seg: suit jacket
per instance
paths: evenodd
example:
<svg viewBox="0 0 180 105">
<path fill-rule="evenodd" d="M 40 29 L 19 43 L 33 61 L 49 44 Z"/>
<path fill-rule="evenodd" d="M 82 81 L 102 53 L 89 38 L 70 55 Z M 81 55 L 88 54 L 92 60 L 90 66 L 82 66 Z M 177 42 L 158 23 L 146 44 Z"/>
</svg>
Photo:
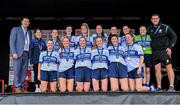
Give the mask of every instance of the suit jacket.
<svg viewBox="0 0 180 105">
<path fill-rule="evenodd" d="M 9 42 L 10 46 L 10 51 L 12 54 L 17 53 L 18 54 L 18 58 L 19 57 L 23 54 L 25 42 L 25 36 L 23 30 L 21 26 L 17 27 L 13 27 L 10 34 L 10 38 Z M 29 45 L 32 39 L 32 33 L 29 29 L 28 31 L 29 39 Z"/>
</svg>

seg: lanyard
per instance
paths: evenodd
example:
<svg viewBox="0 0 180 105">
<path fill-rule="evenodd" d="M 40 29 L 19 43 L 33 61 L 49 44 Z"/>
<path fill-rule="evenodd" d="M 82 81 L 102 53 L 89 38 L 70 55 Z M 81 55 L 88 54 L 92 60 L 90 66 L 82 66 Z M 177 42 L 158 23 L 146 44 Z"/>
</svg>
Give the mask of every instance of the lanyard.
<svg viewBox="0 0 180 105">
<path fill-rule="evenodd" d="M 130 56 L 130 51 L 132 48 L 134 44 L 134 43 L 131 45 L 126 45 L 128 46 L 128 50 L 127 53 L 128 51 L 128 56 Z"/>
<path fill-rule="evenodd" d="M 44 43 L 42 43 L 40 38 L 39 40 L 37 39 L 38 46 L 40 51 L 42 51 L 42 44 Z M 39 42 L 40 40 L 40 44 Z"/>
<path fill-rule="evenodd" d="M 50 55 L 48 54 L 48 50 L 47 52 L 48 62 L 48 64 L 50 64 L 51 58 L 52 56 L 52 52 L 54 51 L 50 51 Z"/>
<path fill-rule="evenodd" d="M 154 33 L 155 34 L 157 34 L 159 30 L 161 25 L 159 25 L 156 29 Z"/>
<path fill-rule="evenodd" d="M 82 52 L 81 46 L 80 48 L 80 55 L 83 57 L 81 59 L 83 62 L 86 50 L 86 46 Z"/>
<path fill-rule="evenodd" d="M 145 47 L 145 43 L 147 39 L 147 35 L 143 36 L 146 38 L 144 40 L 142 35 L 141 37 L 142 45 L 142 47 Z"/>
<path fill-rule="evenodd" d="M 97 48 L 98 53 L 99 57 L 99 61 L 102 62 L 103 49 L 102 47 L 101 51 L 102 49 L 101 53 L 99 48 Z"/>
<path fill-rule="evenodd" d="M 113 46 L 114 51 L 115 49 L 116 54 L 116 58 L 118 58 L 119 52 L 119 45 L 118 45 L 116 50 L 114 44 Z"/>
<path fill-rule="evenodd" d="M 70 48 L 69 46 L 68 51 L 66 51 L 65 47 L 64 50 L 66 59 L 66 61 L 68 61 L 70 57 Z"/>
</svg>

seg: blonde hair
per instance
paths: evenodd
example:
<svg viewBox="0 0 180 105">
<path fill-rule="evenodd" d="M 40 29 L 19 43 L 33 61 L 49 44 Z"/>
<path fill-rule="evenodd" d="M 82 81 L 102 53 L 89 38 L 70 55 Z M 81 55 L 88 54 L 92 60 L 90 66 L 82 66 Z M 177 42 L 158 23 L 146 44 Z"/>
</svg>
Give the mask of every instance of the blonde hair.
<svg viewBox="0 0 180 105">
<path fill-rule="evenodd" d="M 86 27 L 88 32 L 87 33 L 88 37 L 90 37 L 89 27 L 87 23 L 82 23 L 80 27 L 80 30 L 82 26 L 85 26 Z"/>
<path fill-rule="evenodd" d="M 97 36 L 93 45 L 93 48 L 91 49 L 97 49 L 98 47 L 96 41 L 99 37 L 103 42 L 103 38 L 99 36 L 98 37 Z"/>
</svg>

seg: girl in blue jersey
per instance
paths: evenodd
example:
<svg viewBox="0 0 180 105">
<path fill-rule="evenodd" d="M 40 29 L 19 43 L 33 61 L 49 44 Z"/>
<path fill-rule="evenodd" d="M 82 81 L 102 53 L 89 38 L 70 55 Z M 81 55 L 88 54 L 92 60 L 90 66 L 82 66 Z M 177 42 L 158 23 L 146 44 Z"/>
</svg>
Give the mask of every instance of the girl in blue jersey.
<svg viewBox="0 0 180 105">
<path fill-rule="evenodd" d="M 108 37 L 106 33 L 104 33 L 102 25 L 98 24 L 97 26 L 96 24 L 96 31 L 93 35 L 92 33 L 91 40 L 92 41 L 90 42 L 95 43 L 95 40 L 97 36 L 98 36 L 102 37 L 103 41 L 103 48 L 107 48 Z"/>
<path fill-rule="evenodd" d="M 80 27 L 81 35 L 79 35 L 76 39 L 77 46 L 79 47 L 79 41 L 78 43 L 79 40 L 82 36 L 86 38 L 86 47 L 88 48 L 92 48 L 92 43 L 90 39 L 89 31 L 89 27 L 87 23 L 82 23 Z"/>
<path fill-rule="evenodd" d="M 87 90 L 88 92 L 90 88 L 91 76 L 91 48 L 87 48 L 86 45 L 86 39 L 83 37 L 81 37 L 79 41 L 80 46 L 79 48 L 75 50 L 75 61 L 76 59 L 75 68 L 75 77 L 77 86 L 76 89 L 78 92 L 82 92 L 83 90 L 87 92 Z"/>
<path fill-rule="evenodd" d="M 118 30 L 116 26 L 111 26 L 110 31 L 110 33 L 108 37 L 108 47 L 111 43 L 111 36 L 113 35 L 117 35 L 118 34 Z"/>
<path fill-rule="evenodd" d="M 142 73 L 141 75 L 142 71 L 142 70 L 144 58 L 143 54 L 144 55 L 141 45 L 140 45 L 136 43 L 133 42 L 134 38 L 132 34 L 126 34 L 125 37 L 127 43 L 126 47 L 126 51 L 125 54 L 126 52 L 125 60 L 127 64 L 128 71 L 129 81 L 129 87 L 131 91 L 146 91 L 150 90 L 150 88 L 145 86 L 143 86 Z"/>
<path fill-rule="evenodd" d="M 118 91 L 119 89 L 119 85 L 121 85 L 121 89 L 124 91 L 129 91 L 128 82 L 128 73 L 126 63 L 124 59 L 125 53 L 125 49 L 124 47 L 119 45 L 119 43 L 118 36 L 116 35 L 112 35 L 111 38 L 111 44 L 112 42 L 111 46 L 108 47 L 109 53 L 109 62 L 110 60 L 109 69 L 109 75 L 111 87 L 111 91 Z"/>
<path fill-rule="evenodd" d="M 58 36 L 59 33 L 57 29 L 53 29 L 51 33 L 51 34 L 54 44 L 53 50 L 57 52 L 59 51 L 60 47 L 60 40 Z"/>
<path fill-rule="evenodd" d="M 101 37 L 97 37 L 96 40 L 96 42 L 91 53 L 92 63 L 92 69 L 91 73 L 92 79 L 93 90 L 96 92 L 100 90 L 100 89 L 105 92 L 106 90 L 107 92 L 107 88 L 108 82 L 107 83 L 108 71 L 108 50 L 104 48 L 103 47 L 103 39 Z M 101 85 L 100 84 L 99 82 L 101 82 Z M 101 88 L 99 87 L 101 86 Z"/>
<path fill-rule="evenodd" d="M 70 46 L 71 48 L 75 48 L 76 47 L 75 44 L 76 37 L 73 35 L 72 34 L 72 26 L 71 25 L 67 25 L 66 28 L 65 32 L 66 31 L 65 35 L 62 36 L 61 41 L 64 37 L 68 37 L 70 40 Z"/>
<path fill-rule="evenodd" d="M 40 89 L 39 88 L 38 73 L 38 72 L 39 56 L 41 52 L 42 51 L 47 50 L 46 42 L 41 38 L 42 34 L 42 31 L 40 29 L 36 29 L 34 32 L 35 38 L 31 41 L 30 46 L 30 64 L 32 64 L 34 72 L 34 78 L 35 88 L 36 86 L 35 92 L 39 92 Z"/>
<path fill-rule="evenodd" d="M 60 59 L 60 64 L 58 70 L 58 77 L 59 83 L 60 87 L 59 85 L 59 89 L 61 92 L 65 92 L 67 89 L 70 93 L 71 92 L 73 91 L 74 81 L 75 70 L 74 69 L 74 48 L 71 48 L 70 45 L 70 39 L 68 37 L 64 37 L 62 40 L 62 48 L 59 49 Z"/>
<path fill-rule="evenodd" d="M 57 75 L 57 71 L 59 62 L 59 56 L 58 52 L 53 51 L 53 42 L 52 40 L 48 40 L 47 43 L 47 51 L 45 51 L 41 52 L 39 59 L 38 75 L 38 80 L 42 81 L 41 82 L 41 90 L 42 92 L 46 92 L 47 90 L 48 81 L 50 84 L 50 88 L 52 92 L 56 92 L 57 88 L 56 90 Z"/>
</svg>

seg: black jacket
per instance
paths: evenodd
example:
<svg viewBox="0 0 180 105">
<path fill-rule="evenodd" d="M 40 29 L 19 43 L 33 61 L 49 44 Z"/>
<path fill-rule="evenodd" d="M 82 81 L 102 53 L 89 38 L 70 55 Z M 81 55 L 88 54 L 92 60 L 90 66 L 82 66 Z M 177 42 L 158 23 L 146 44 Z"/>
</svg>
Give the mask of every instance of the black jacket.
<svg viewBox="0 0 180 105">
<path fill-rule="evenodd" d="M 163 24 L 159 24 L 157 27 L 153 26 L 148 27 L 148 34 L 152 35 L 151 36 L 151 41 L 152 39 L 151 46 L 153 50 L 162 50 L 167 48 L 171 48 L 174 47 L 175 43 L 176 44 L 177 37 L 176 33 L 172 30 L 170 26 Z"/>
</svg>

